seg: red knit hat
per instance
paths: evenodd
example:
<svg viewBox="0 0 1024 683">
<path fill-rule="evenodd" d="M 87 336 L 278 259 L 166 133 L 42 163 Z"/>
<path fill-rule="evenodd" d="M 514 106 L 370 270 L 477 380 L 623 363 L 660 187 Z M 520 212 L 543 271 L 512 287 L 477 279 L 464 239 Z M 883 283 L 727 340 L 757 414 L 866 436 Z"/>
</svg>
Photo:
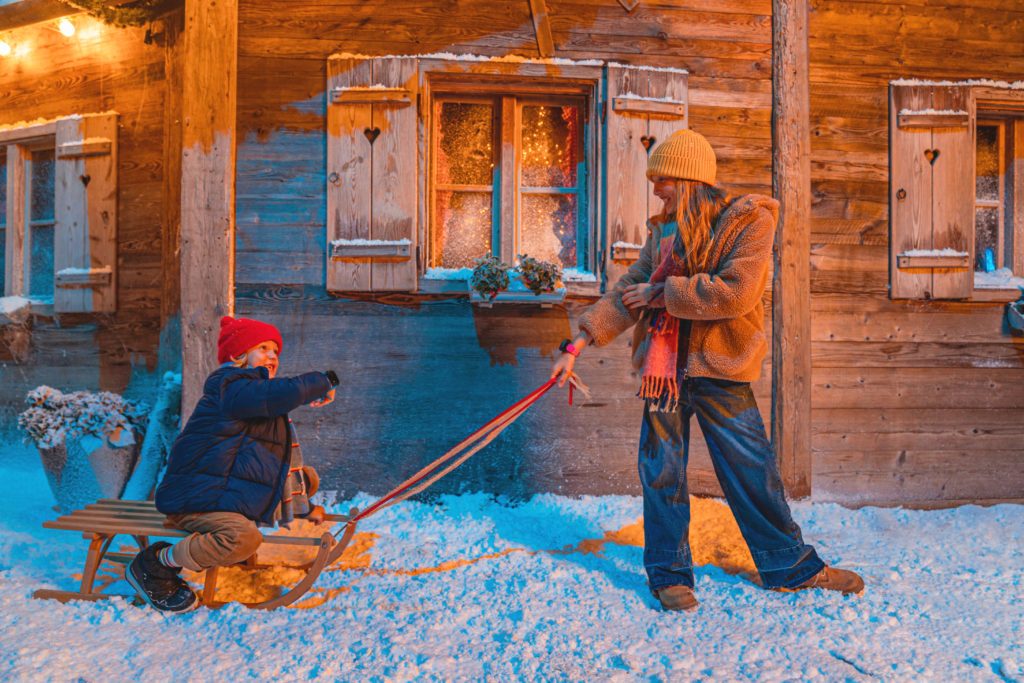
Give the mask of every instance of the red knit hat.
<svg viewBox="0 0 1024 683">
<path fill-rule="evenodd" d="M 279 351 L 283 349 L 283 342 L 279 331 L 275 326 L 253 319 L 224 316 L 219 323 L 221 327 L 218 342 L 218 363 L 225 363 L 245 353 L 252 348 L 266 341 L 273 341 L 277 343 Z"/>
</svg>

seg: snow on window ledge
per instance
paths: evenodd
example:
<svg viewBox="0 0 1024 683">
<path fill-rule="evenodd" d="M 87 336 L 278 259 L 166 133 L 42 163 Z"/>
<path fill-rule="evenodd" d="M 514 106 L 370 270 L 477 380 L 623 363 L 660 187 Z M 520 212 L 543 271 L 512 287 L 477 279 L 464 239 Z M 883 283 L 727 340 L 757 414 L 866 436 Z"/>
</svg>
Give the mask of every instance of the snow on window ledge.
<svg viewBox="0 0 1024 683">
<path fill-rule="evenodd" d="M 34 308 L 53 306 L 53 297 L 34 296 L 28 297 L 13 295 L 0 297 L 0 325 L 13 324 L 23 324 L 31 314 Z"/>
<path fill-rule="evenodd" d="M 1003 267 L 991 272 L 976 271 L 974 275 L 974 288 L 979 289 L 1018 290 L 1024 290 L 1024 277 L 1015 276 L 1010 268 Z"/>
<path fill-rule="evenodd" d="M 968 252 L 960 251 L 950 248 L 932 249 L 928 250 L 922 249 L 913 249 L 904 251 L 899 255 L 910 257 L 958 257 L 969 256 Z"/>
<path fill-rule="evenodd" d="M 406 238 L 398 240 L 380 240 L 358 239 L 336 239 L 331 242 L 331 246 L 388 246 L 411 245 L 411 241 Z"/>
</svg>

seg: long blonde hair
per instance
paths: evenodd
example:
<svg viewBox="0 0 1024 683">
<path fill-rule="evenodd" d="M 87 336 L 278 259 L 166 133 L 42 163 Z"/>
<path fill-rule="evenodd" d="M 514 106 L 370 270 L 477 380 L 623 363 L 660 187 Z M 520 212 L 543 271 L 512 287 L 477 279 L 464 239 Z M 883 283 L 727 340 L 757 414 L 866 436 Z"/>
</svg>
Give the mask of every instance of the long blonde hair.
<svg viewBox="0 0 1024 683">
<path fill-rule="evenodd" d="M 687 263 L 691 274 L 706 272 L 709 266 L 708 261 L 713 228 L 721 213 L 730 201 L 727 190 L 699 181 L 676 179 L 676 207 L 674 216 L 664 211 L 655 218 L 663 225 L 675 220 L 686 250 Z"/>
</svg>

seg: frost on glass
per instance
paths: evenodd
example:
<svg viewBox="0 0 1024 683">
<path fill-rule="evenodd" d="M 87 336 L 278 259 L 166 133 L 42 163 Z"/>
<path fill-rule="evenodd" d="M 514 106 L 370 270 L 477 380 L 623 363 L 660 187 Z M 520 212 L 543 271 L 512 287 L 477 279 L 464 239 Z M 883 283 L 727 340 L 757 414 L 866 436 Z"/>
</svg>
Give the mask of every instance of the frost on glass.
<svg viewBox="0 0 1024 683">
<path fill-rule="evenodd" d="M 523 195 L 521 204 L 522 214 L 522 227 L 517 252 L 542 260 L 558 263 L 563 267 L 577 267 L 576 242 L 577 210 L 577 196 L 568 194 L 547 194 L 543 195 Z"/>
<path fill-rule="evenodd" d="M 54 281 L 53 264 L 54 243 L 55 165 L 55 154 L 53 150 L 33 152 L 31 170 L 30 252 L 29 294 L 34 295 L 48 296 L 53 294 Z"/>
<path fill-rule="evenodd" d="M 975 208 L 975 272 L 986 272 L 1001 267 L 997 262 L 998 246 L 998 208 Z"/>
<path fill-rule="evenodd" d="M 522 111 L 521 166 L 522 170 L 521 185 L 527 187 L 577 187 L 579 119 L 579 108 L 572 106 L 523 106 Z"/>
<path fill-rule="evenodd" d="M 998 154 L 999 148 L 998 139 L 999 127 L 987 125 L 977 125 L 976 180 L 976 198 L 980 200 L 997 200 L 999 196 L 999 161 Z"/>
<path fill-rule="evenodd" d="M 431 266 L 446 268 L 473 267 L 475 259 L 484 255 L 492 249 L 492 195 L 488 192 L 465 192 L 439 191 L 436 197 Z"/>
<path fill-rule="evenodd" d="M 486 103 L 443 102 L 441 106 L 438 134 L 437 183 L 445 185 L 491 185 L 494 165 L 493 105 Z"/>
</svg>

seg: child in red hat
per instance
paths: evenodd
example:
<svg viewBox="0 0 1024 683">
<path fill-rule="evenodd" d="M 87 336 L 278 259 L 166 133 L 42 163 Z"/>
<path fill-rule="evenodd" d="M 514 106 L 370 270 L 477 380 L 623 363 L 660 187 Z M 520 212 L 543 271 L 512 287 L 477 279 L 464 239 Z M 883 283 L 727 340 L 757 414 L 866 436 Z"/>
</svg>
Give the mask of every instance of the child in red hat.
<svg viewBox="0 0 1024 683">
<path fill-rule="evenodd" d="M 319 523 L 324 520 L 324 509 L 309 502 L 319 483 L 315 470 L 303 464 L 301 452 L 288 412 L 304 404 L 322 406 L 332 402 L 339 379 L 333 371 L 306 373 L 295 377 L 277 378 L 278 358 L 284 344 L 277 327 L 254 319 L 223 317 L 217 346 L 220 365 L 205 381 L 204 392 L 186 426 L 173 445 L 166 471 L 156 493 L 156 506 L 176 526 L 193 533 L 174 545 L 162 541 L 148 546 L 132 560 L 125 577 L 142 598 L 161 611 L 181 613 L 197 607 L 197 596 L 179 576 L 182 567 L 195 571 L 242 562 L 254 554 L 264 538 L 258 526 L 286 525 L 297 516 Z"/>
</svg>

